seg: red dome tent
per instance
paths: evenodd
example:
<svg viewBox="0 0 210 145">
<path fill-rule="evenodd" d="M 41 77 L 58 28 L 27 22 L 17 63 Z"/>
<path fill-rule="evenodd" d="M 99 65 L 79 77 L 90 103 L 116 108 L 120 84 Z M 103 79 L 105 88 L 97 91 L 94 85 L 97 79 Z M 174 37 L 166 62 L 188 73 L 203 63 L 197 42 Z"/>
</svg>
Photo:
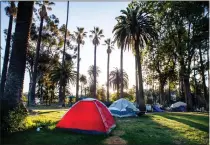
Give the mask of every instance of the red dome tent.
<svg viewBox="0 0 210 145">
<path fill-rule="evenodd" d="M 56 126 L 56 128 L 68 129 L 73 131 L 82 133 L 99 134 L 107 134 L 116 126 L 113 118 L 110 112 L 106 106 L 101 102 L 95 99 L 87 98 L 89 99 L 84 99 L 80 101 L 79 101 L 71 107 L 58 123 Z"/>
</svg>

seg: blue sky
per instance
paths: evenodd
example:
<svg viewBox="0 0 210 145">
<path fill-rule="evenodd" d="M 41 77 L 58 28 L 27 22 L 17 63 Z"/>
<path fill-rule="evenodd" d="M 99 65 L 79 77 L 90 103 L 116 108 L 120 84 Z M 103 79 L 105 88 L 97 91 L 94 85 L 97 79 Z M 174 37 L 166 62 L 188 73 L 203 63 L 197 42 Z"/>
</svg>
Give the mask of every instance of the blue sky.
<svg viewBox="0 0 210 145">
<path fill-rule="evenodd" d="M 94 26 L 99 26 L 104 32 L 105 38 L 113 38 L 112 31 L 113 28 L 116 23 L 115 17 L 120 16 L 120 9 L 125 9 L 129 2 L 70 2 L 69 13 L 69 19 L 68 28 L 71 32 L 76 30 L 76 27 L 84 27 L 86 32 L 88 32 L 93 29 Z M 94 60 L 94 47 L 89 37 L 85 38 L 85 45 L 81 49 L 81 59 L 80 72 L 88 77 L 87 73 L 88 67 L 93 64 Z M 106 46 L 99 45 L 97 49 L 97 66 L 99 66 L 101 73 L 99 76 L 99 84 L 106 84 L 107 59 Z M 124 70 L 128 73 L 129 77 L 129 87 L 132 87 L 135 83 L 135 63 L 134 58 L 131 51 L 125 51 L 124 54 Z M 55 2 L 55 6 L 52 7 L 52 11 L 48 12 L 49 15 L 53 13 L 58 17 L 60 21 L 60 25 L 65 24 L 66 20 L 66 16 L 67 2 Z M 2 59 L 4 55 L 5 41 L 3 30 L 8 27 L 9 18 L 5 15 L 4 8 L 7 5 L 4 3 L 2 3 L 1 8 L 1 47 L 3 48 L 2 53 Z M 111 54 L 110 67 L 110 71 L 115 67 L 120 67 L 120 52 L 116 46 L 115 49 Z M 29 77 L 26 71 L 24 82 L 24 92 L 28 92 L 29 82 Z M 75 88 L 73 85 L 70 92 L 75 93 Z M 102 39 L 101 44 L 104 44 L 104 39 Z M 3 64 L 3 58 L 1 62 Z M 13 31 L 15 28 L 13 26 Z"/>
</svg>

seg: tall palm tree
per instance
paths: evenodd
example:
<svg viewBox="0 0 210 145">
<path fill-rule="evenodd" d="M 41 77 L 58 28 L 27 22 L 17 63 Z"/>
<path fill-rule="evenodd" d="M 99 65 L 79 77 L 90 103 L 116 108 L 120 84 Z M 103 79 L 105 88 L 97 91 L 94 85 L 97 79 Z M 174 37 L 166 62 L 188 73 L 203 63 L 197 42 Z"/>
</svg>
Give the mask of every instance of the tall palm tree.
<svg viewBox="0 0 210 145">
<path fill-rule="evenodd" d="M 77 76 L 76 91 L 76 100 L 78 100 L 79 85 L 79 81 L 80 65 L 80 45 L 83 45 L 84 43 L 84 38 L 86 37 L 86 33 L 88 33 L 83 30 L 85 29 L 81 27 L 77 27 L 77 31 L 74 32 L 75 38 L 78 46 L 77 47 L 77 55 L 78 53 L 77 58 Z"/>
<path fill-rule="evenodd" d="M 12 30 L 13 18 L 16 16 L 17 12 L 17 6 L 16 8 L 15 3 L 14 1 L 10 1 L 10 6 L 5 7 L 6 15 L 9 16 L 9 22 L 7 35 L 6 44 L 4 56 L 3 68 L 2 70 L 1 81 L 0 92 L 3 97 L 4 91 L 4 89 L 6 80 L 6 76 L 8 68 L 9 55 L 10 51 L 11 34 Z M 1 70 L 0 72 L 1 74 Z"/>
<path fill-rule="evenodd" d="M 5 88 L 5 91 L 3 99 L 7 100 L 8 102 L 9 108 L 12 109 L 17 106 L 20 103 L 23 87 L 24 76 L 26 64 L 26 56 L 28 44 L 28 42 L 30 34 L 30 29 L 32 20 L 33 10 L 33 6 L 34 2 L 32 1 L 21 1 L 19 2 L 18 3 L 18 8 L 16 24 L 12 49 L 10 60 Z"/>
<path fill-rule="evenodd" d="M 127 49 L 126 48 L 126 45 L 129 46 L 130 37 L 128 33 L 127 34 L 127 29 L 125 23 L 126 23 L 126 19 L 121 19 L 121 17 L 117 17 L 116 19 L 118 22 L 114 27 L 113 31 L 112 31 L 114 34 L 114 41 L 117 42 L 118 48 L 122 49 L 121 50 L 120 65 L 120 70 L 121 78 L 123 78 L 123 50 Z M 121 84 L 122 84 L 120 90 L 120 94 L 121 92 L 120 96 L 123 97 L 123 82 L 124 81 L 120 80 Z"/>
<path fill-rule="evenodd" d="M 90 31 L 91 33 L 90 38 L 92 38 L 92 42 L 94 46 L 94 98 L 96 98 L 96 51 L 97 47 L 100 43 L 100 40 L 103 36 L 104 38 L 103 31 L 103 30 L 98 27 L 94 27 L 94 29 Z"/>
<path fill-rule="evenodd" d="M 85 75 L 81 75 L 79 81 L 80 79 L 81 87 L 81 97 L 82 95 L 82 91 L 84 87 L 87 83 L 87 79 Z"/>
<path fill-rule="evenodd" d="M 121 96 L 119 96 L 119 90 L 122 84 L 123 84 L 124 88 L 126 88 L 127 90 L 128 86 L 128 81 L 129 81 L 127 73 L 124 71 L 123 72 L 123 76 L 121 79 L 121 70 L 117 69 L 119 68 L 114 68 L 114 70 L 110 72 L 109 78 L 110 84 L 113 88 L 115 90 L 117 90 L 117 96 L 121 98 L 123 97 Z M 124 83 L 121 83 L 121 81 L 122 79 L 123 80 L 122 82 Z"/>
<path fill-rule="evenodd" d="M 137 5 L 135 6 L 127 7 L 126 10 L 121 10 L 122 15 L 118 17 L 119 21 L 117 25 L 116 25 L 114 29 L 116 34 L 118 34 L 121 29 L 126 29 L 126 34 L 129 39 L 127 40 L 131 40 L 131 38 L 134 42 L 134 46 L 137 59 L 138 70 L 139 88 L 139 93 L 140 95 L 138 101 L 139 101 L 138 104 L 140 106 L 140 110 L 144 113 L 146 109 L 145 106 L 144 98 L 143 85 L 142 73 L 141 60 L 140 52 L 139 48 L 145 46 L 143 45 L 157 36 L 157 35 L 155 31 L 155 25 L 153 17 L 142 11 L 139 5 Z"/>
<path fill-rule="evenodd" d="M 41 42 L 42 33 L 43 25 L 44 20 L 47 20 L 48 16 L 47 15 L 47 10 L 51 10 L 52 9 L 51 6 L 55 4 L 53 2 L 45 1 L 38 1 L 35 3 L 41 7 L 39 10 L 40 24 L 38 39 L 37 41 L 36 52 L 34 66 L 34 70 L 32 78 L 32 82 L 31 91 L 30 100 L 31 102 L 29 103 L 34 104 L 35 102 L 35 96 L 36 86 L 37 70 L 38 62 L 39 58 L 39 54 Z"/>
<path fill-rule="evenodd" d="M 53 82 L 58 82 L 60 85 L 60 81 L 62 81 L 63 85 L 62 83 L 62 91 L 64 94 L 63 94 L 61 99 L 60 97 L 59 104 L 60 104 L 64 105 L 65 101 L 65 94 L 66 87 L 69 83 L 74 84 L 75 84 L 76 76 L 76 71 L 72 70 L 74 69 L 74 65 L 72 61 L 67 61 L 64 63 L 65 65 L 63 68 L 63 64 L 59 63 L 59 65 L 55 66 L 51 72 L 50 77 Z"/>
<path fill-rule="evenodd" d="M 108 49 L 107 47 L 107 57 L 108 55 L 107 62 L 107 100 L 109 103 L 109 70 L 110 56 L 112 49 L 114 49 L 113 44 L 113 43 L 110 38 L 109 38 L 105 40 L 105 44 L 103 45 L 107 45 Z"/>
<path fill-rule="evenodd" d="M 62 65 L 63 69 L 62 67 L 61 71 L 65 70 L 65 62 L 66 46 L 66 39 L 68 31 L 67 27 L 68 25 L 69 8 L 69 0 L 67 3 L 67 15 L 66 24 L 64 28 L 65 33 L 64 36 L 65 34 L 64 39 L 64 45 L 63 54 L 62 61 Z M 60 82 L 59 91 L 59 104 L 63 104 L 65 106 L 64 99 L 62 98 L 65 98 L 65 82 L 62 78 L 62 76 L 60 76 L 60 79 L 59 84 Z M 60 72 L 63 73 L 65 72 Z"/>
</svg>

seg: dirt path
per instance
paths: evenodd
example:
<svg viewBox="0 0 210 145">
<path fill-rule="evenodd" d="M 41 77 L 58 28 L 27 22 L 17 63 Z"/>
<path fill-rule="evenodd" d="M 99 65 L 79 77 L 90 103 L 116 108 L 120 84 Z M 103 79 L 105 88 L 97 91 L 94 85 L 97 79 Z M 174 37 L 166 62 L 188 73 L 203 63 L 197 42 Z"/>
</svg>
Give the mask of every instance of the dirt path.
<svg viewBox="0 0 210 145">
<path fill-rule="evenodd" d="M 118 131 L 114 130 L 116 131 L 112 131 L 114 132 L 110 134 L 114 136 L 112 136 L 108 137 L 104 142 L 104 144 L 109 145 L 126 145 L 127 143 L 128 142 L 120 137 L 121 136 L 125 134 L 125 132 L 123 131 L 118 130 L 120 131 Z"/>
</svg>

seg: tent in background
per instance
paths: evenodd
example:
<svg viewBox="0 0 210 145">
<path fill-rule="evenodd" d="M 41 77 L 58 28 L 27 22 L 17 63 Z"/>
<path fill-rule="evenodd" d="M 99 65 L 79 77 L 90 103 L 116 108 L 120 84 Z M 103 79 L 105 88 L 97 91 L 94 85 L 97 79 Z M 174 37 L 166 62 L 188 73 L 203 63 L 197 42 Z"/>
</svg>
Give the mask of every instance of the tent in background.
<svg viewBox="0 0 210 145">
<path fill-rule="evenodd" d="M 120 99 L 112 103 L 112 105 L 110 105 L 109 109 L 111 112 L 113 116 L 118 117 L 124 117 L 137 116 L 138 111 L 139 113 L 139 109 L 137 109 L 134 105 L 134 104 L 123 98 Z"/>
<path fill-rule="evenodd" d="M 183 102 L 179 101 L 180 102 L 177 102 L 171 105 L 171 111 L 183 112 L 186 111 L 187 104 Z"/>
<path fill-rule="evenodd" d="M 153 108 L 153 112 L 164 112 L 162 109 L 161 110 L 159 105 L 154 105 Z"/>
<path fill-rule="evenodd" d="M 114 119 L 111 114 L 107 107 L 101 102 L 95 99 L 89 98 L 87 98 L 79 101 L 72 106 L 62 118 L 58 123 L 55 128 L 66 129 L 80 133 L 95 134 L 107 134 L 116 126 L 115 123 Z"/>
</svg>

